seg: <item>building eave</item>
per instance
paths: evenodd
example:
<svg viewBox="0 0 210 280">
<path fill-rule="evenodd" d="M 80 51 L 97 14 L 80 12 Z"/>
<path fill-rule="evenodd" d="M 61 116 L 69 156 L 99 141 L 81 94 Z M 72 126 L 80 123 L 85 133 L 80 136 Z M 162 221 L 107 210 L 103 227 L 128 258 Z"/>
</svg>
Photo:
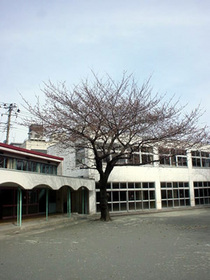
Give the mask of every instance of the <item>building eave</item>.
<svg viewBox="0 0 210 280">
<path fill-rule="evenodd" d="M 23 148 L 22 148 L 15 146 L 2 143 L 0 143 L 0 149 L 6 152 L 8 152 L 21 155 L 28 156 L 32 157 L 37 158 L 54 161 L 59 162 L 63 161 L 64 159 L 61 157 L 59 157 L 34 151 Z"/>
</svg>

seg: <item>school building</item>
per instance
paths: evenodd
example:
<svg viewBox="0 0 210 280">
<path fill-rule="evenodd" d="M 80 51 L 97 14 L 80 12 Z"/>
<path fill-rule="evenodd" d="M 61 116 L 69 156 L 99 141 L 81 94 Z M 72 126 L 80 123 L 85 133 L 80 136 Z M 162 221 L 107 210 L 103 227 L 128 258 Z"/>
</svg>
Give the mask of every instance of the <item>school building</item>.
<svg viewBox="0 0 210 280">
<path fill-rule="evenodd" d="M 21 225 L 23 218 L 41 215 L 45 215 L 48 219 L 48 215 L 57 214 L 65 214 L 70 217 L 72 212 L 87 214 L 95 213 L 95 183 L 93 179 L 75 178 L 68 176 L 63 176 L 63 158 L 26 149 L 6 144 L 0 143 L 0 221 L 17 219 L 17 224 Z"/>
<path fill-rule="evenodd" d="M 108 187 L 108 203 L 110 212 L 134 212 L 167 209 L 210 206 L 210 145 L 197 149 L 187 150 L 178 148 L 172 150 L 165 147 L 143 147 L 135 152 L 130 159 L 120 160 L 110 175 Z M 63 165 L 63 171 L 65 175 L 94 179 L 96 181 L 96 212 L 100 212 L 100 193 L 97 184 L 99 180 L 99 176 L 97 171 L 92 169 L 82 169 L 83 164 L 90 166 L 88 160 L 92 158 L 91 152 L 86 149 L 78 149 L 62 150 L 57 144 L 48 148 L 51 154 L 59 154 L 64 158 Z"/>
</svg>

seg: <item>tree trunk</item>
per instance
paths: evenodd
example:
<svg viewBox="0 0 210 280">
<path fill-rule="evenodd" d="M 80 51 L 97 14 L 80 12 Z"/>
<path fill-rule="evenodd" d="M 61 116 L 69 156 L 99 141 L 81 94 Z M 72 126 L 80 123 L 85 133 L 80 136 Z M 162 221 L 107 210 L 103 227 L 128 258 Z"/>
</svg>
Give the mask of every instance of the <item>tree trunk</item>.
<svg viewBox="0 0 210 280">
<path fill-rule="evenodd" d="M 111 219 L 108 206 L 108 202 L 107 189 L 107 182 L 103 182 L 103 184 L 102 185 L 102 181 L 99 182 L 100 190 L 100 202 L 101 216 L 100 220 L 103 221 L 110 221 Z"/>
</svg>

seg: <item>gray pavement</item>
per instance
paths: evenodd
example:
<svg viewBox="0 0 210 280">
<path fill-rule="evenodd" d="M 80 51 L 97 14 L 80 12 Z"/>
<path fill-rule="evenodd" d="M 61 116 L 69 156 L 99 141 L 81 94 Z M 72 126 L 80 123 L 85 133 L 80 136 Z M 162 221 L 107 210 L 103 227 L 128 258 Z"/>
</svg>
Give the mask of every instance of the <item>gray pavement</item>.
<svg viewBox="0 0 210 280">
<path fill-rule="evenodd" d="M 53 230 L 54 228 L 63 227 L 67 225 L 72 225 L 83 222 L 83 221 L 88 219 L 89 218 L 97 217 L 97 215 L 91 216 L 91 217 L 87 215 L 80 215 L 76 213 L 73 213 L 70 218 L 65 215 L 50 215 L 46 221 L 46 216 L 35 217 L 24 219 L 23 219 L 21 227 L 17 226 L 17 222 L 15 221 L 12 222 L 10 221 L 0 223 L 0 240 L 9 237 L 13 236 L 17 234 L 21 234 L 27 232 L 27 231 L 31 231 L 35 232 L 36 230 L 40 231 L 41 228 L 43 232 L 44 231 Z"/>
<path fill-rule="evenodd" d="M 134 215 L 114 216 L 112 221 L 106 223 L 98 221 L 97 216 L 87 217 L 83 216 L 61 219 L 55 223 L 56 219 L 50 221 L 47 226 L 40 223 L 40 228 L 32 222 L 20 230 L 0 231 L 0 280 L 29 279 L 33 280 L 52 279 L 68 279 L 72 280 L 81 279 L 162 279 L 187 279 L 198 279 L 203 280 L 210 279 L 210 208 L 179 211 L 162 212 Z"/>
</svg>

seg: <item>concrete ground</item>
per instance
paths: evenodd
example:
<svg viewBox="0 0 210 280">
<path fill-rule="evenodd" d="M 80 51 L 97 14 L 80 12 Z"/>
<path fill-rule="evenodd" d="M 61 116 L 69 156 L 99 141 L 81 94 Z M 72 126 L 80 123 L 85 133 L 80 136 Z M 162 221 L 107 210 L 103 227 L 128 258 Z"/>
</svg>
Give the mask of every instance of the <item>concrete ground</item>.
<svg viewBox="0 0 210 280">
<path fill-rule="evenodd" d="M 115 216 L 111 222 L 100 222 L 95 216 L 86 218 L 81 216 L 73 219 L 61 219 L 56 223 L 51 221 L 45 226 L 40 222 L 40 228 L 32 222 L 20 230 L 5 228 L 0 230 L 0 280 L 28 279 L 33 280 L 51 279 L 56 280 L 111 279 L 154 279 L 205 280 L 210 279 L 210 208 L 178 211 L 152 213 L 135 215 Z"/>
</svg>

